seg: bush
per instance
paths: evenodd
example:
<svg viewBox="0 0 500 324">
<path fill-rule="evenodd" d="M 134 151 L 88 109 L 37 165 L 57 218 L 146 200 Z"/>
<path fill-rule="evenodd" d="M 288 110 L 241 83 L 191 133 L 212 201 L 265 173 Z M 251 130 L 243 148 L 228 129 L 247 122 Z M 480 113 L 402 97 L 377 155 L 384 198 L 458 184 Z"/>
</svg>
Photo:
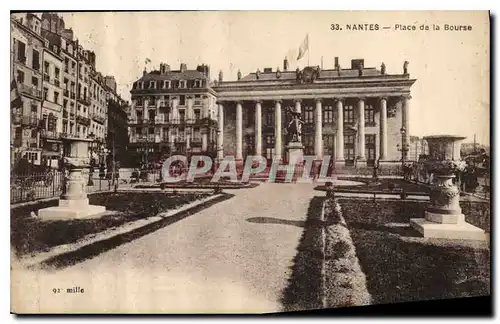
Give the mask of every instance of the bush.
<svg viewBox="0 0 500 324">
<path fill-rule="evenodd" d="M 330 198 L 325 201 L 324 217 L 326 226 L 325 229 L 325 263 L 324 267 L 325 271 L 325 292 L 326 307 L 342 307 L 367 305 L 371 303 L 371 297 L 367 290 L 366 283 L 366 278 L 361 269 L 351 237 L 345 221 L 343 217 L 341 207 L 335 198 Z"/>
</svg>

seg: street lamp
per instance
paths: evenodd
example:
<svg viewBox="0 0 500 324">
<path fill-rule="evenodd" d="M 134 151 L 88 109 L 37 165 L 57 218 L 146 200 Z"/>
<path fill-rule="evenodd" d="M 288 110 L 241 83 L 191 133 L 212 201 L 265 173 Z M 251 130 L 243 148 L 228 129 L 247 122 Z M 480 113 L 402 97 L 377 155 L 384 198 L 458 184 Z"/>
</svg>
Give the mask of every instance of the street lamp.
<svg viewBox="0 0 500 324">
<path fill-rule="evenodd" d="M 93 177 L 94 167 L 94 157 L 93 159 L 94 142 L 95 136 L 92 131 L 88 136 L 88 138 L 92 140 L 89 144 L 90 165 L 89 172 L 88 186 L 92 186 L 94 185 L 92 177 Z"/>
<path fill-rule="evenodd" d="M 406 129 L 403 125 L 400 130 L 401 134 L 401 147 L 398 143 L 397 148 L 401 153 L 401 158 L 403 173 L 405 173 L 405 162 L 406 164 L 407 153 L 409 150 L 409 146 L 407 142 L 407 138 Z M 404 174 L 405 178 L 407 176 Z"/>
</svg>

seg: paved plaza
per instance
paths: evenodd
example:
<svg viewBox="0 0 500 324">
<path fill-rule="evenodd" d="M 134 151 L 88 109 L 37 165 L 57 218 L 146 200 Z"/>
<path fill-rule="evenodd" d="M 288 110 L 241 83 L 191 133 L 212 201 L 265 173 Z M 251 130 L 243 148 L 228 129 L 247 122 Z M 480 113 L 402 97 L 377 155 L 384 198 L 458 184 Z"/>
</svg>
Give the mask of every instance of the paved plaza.
<svg viewBox="0 0 500 324">
<path fill-rule="evenodd" d="M 54 297 L 39 300 L 41 308 L 62 308 L 73 311 L 106 310 L 120 312 L 146 312 L 150 311 L 167 312 L 274 312 L 282 310 L 280 300 L 291 275 L 291 268 L 302 233 L 310 198 L 324 193 L 313 190 L 314 184 L 286 184 L 264 183 L 256 188 L 230 191 L 235 197 L 212 206 L 185 219 L 72 267 L 50 274 L 39 274 L 41 290 L 50 290 L 55 281 L 62 288 L 92 284 L 83 288 L 90 292 L 72 298 Z"/>
</svg>

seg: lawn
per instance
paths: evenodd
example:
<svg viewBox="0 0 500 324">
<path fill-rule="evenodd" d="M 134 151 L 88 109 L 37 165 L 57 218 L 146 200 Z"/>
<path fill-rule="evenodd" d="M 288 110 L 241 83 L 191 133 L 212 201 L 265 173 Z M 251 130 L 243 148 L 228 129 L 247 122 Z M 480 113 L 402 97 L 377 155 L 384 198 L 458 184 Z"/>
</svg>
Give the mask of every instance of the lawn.
<svg viewBox="0 0 500 324">
<path fill-rule="evenodd" d="M 367 278 L 368 290 L 372 296 L 374 304 L 381 304 L 412 301 L 490 295 L 490 252 L 488 243 L 460 240 L 425 239 L 408 227 L 409 219 L 415 217 L 423 217 L 426 203 L 406 201 L 377 201 L 357 199 L 339 199 L 343 214 L 351 234 L 361 266 Z M 490 215 L 489 204 L 478 202 L 460 202 L 467 221 L 489 232 Z"/>
<path fill-rule="evenodd" d="M 57 200 L 11 209 L 11 244 L 18 256 L 24 255 L 36 252 L 45 251 L 54 246 L 75 242 L 89 234 L 98 233 L 110 228 L 140 219 L 151 217 L 163 212 L 174 209 L 189 203 L 210 196 L 206 193 L 193 193 L 176 195 L 163 193 L 117 193 L 104 193 L 89 195 L 90 204 L 105 206 L 107 210 L 112 210 L 117 212 L 97 219 L 82 219 L 78 220 L 42 222 L 38 219 L 29 216 L 32 211 L 36 212 L 38 209 L 58 205 Z"/>
<path fill-rule="evenodd" d="M 212 182 L 212 178 L 198 178 L 191 182 L 188 182 L 184 180 L 172 183 L 166 183 L 150 185 L 137 185 L 133 188 L 160 188 L 161 186 L 164 188 L 174 188 L 178 189 L 185 188 L 210 189 L 214 189 L 218 188 L 223 189 L 229 189 L 252 188 L 256 187 L 260 184 L 256 183 L 247 183 L 233 182 L 227 179 L 220 179 L 220 181 Z"/>
<path fill-rule="evenodd" d="M 403 188 L 408 194 L 417 193 L 424 194 L 428 194 L 430 190 L 428 186 L 407 181 L 400 179 L 386 179 L 388 178 L 379 179 L 375 184 L 371 178 L 347 178 L 339 177 L 338 180 L 347 180 L 359 182 L 362 182 L 363 184 L 356 186 L 341 186 L 343 185 L 334 186 L 334 190 L 348 191 L 353 192 L 363 192 L 399 193 Z M 319 190 L 325 190 L 324 186 L 320 186 L 316 188 Z"/>
</svg>

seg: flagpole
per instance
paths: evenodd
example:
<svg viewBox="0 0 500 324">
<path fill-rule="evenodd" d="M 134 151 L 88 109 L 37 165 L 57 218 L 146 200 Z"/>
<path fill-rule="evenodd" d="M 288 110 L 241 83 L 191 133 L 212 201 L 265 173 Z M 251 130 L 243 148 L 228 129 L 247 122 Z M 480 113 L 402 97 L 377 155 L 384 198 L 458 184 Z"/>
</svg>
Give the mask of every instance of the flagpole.
<svg viewBox="0 0 500 324">
<path fill-rule="evenodd" d="M 309 43 L 310 43 L 309 34 L 307 34 L 308 48 L 308 66 L 310 66 L 310 57 L 311 47 Z"/>
</svg>

